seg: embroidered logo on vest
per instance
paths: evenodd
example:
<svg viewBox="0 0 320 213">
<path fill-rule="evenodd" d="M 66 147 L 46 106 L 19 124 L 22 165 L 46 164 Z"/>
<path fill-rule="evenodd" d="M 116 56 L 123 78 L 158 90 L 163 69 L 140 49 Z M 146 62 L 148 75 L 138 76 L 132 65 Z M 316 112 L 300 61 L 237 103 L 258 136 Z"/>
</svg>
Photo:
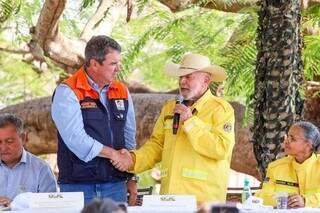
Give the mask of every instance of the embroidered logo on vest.
<svg viewBox="0 0 320 213">
<path fill-rule="evenodd" d="M 81 108 L 84 109 L 93 108 L 97 108 L 97 104 L 94 102 L 82 102 L 81 104 Z"/>
</svg>

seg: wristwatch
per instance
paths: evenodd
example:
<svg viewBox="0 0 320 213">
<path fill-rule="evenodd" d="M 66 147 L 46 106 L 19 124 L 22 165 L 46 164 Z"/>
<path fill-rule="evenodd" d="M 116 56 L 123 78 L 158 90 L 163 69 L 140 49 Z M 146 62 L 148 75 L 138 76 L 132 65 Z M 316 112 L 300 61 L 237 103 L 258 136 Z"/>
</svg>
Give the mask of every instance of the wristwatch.
<svg viewBox="0 0 320 213">
<path fill-rule="evenodd" d="M 134 175 L 130 177 L 126 180 L 129 181 L 131 180 L 136 182 L 137 184 L 139 180 L 139 177 L 135 175 Z"/>
</svg>

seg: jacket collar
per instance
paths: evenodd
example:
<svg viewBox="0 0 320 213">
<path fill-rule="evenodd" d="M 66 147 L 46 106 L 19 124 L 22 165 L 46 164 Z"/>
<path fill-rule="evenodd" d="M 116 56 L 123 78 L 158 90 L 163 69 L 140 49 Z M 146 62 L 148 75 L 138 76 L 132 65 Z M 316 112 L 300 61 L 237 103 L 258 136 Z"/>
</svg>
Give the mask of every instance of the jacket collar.
<svg viewBox="0 0 320 213">
<path fill-rule="evenodd" d="M 307 167 L 310 167 L 308 166 L 313 165 L 314 162 L 318 160 L 317 159 L 316 154 L 313 153 L 311 156 L 302 163 L 301 164 L 297 162 L 296 161 L 294 157 L 290 156 L 292 159 L 292 163 L 293 167 L 297 170 L 304 169 Z"/>
<path fill-rule="evenodd" d="M 191 108 L 192 110 L 201 111 L 203 107 L 209 98 L 213 96 L 209 88 L 197 101 L 193 104 Z"/>
</svg>

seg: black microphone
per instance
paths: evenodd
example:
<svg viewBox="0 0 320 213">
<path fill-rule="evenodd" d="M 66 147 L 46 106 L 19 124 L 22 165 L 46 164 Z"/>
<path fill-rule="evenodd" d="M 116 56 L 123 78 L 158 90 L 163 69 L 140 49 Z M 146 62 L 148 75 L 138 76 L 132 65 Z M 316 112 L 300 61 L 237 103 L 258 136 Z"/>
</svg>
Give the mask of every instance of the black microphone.
<svg viewBox="0 0 320 213">
<path fill-rule="evenodd" d="M 175 113 L 173 119 L 173 133 L 174 135 L 178 133 L 177 132 L 179 127 L 180 114 L 179 113 Z M 182 95 L 177 95 L 176 98 L 176 104 L 182 104 L 183 100 L 184 99 Z"/>
</svg>

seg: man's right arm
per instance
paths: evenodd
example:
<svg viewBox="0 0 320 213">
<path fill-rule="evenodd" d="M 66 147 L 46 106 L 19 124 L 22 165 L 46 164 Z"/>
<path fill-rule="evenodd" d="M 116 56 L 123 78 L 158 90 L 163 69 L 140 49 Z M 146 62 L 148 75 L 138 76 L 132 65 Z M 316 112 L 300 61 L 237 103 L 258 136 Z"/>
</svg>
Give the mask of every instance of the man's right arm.
<svg viewBox="0 0 320 213">
<path fill-rule="evenodd" d="M 111 157 L 113 149 L 105 146 L 101 143 L 90 136 L 85 132 L 83 120 L 79 102 L 74 92 L 66 85 L 62 84 L 57 87 L 55 93 L 51 109 L 52 118 L 64 142 L 69 149 L 71 151 L 80 159 L 87 162 L 93 159 L 94 157 L 99 156 L 107 158 Z"/>
<path fill-rule="evenodd" d="M 165 136 L 164 131 L 164 120 L 165 114 L 169 113 L 168 112 L 168 108 L 167 110 L 165 105 L 162 109 L 160 114 L 153 129 L 153 131 L 148 141 L 142 146 L 137 150 L 131 152 L 131 160 L 133 161 L 133 165 L 129 168 L 129 172 L 138 173 L 145 171 L 154 167 L 155 164 L 161 161 L 164 142 Z"/>
</svg>

